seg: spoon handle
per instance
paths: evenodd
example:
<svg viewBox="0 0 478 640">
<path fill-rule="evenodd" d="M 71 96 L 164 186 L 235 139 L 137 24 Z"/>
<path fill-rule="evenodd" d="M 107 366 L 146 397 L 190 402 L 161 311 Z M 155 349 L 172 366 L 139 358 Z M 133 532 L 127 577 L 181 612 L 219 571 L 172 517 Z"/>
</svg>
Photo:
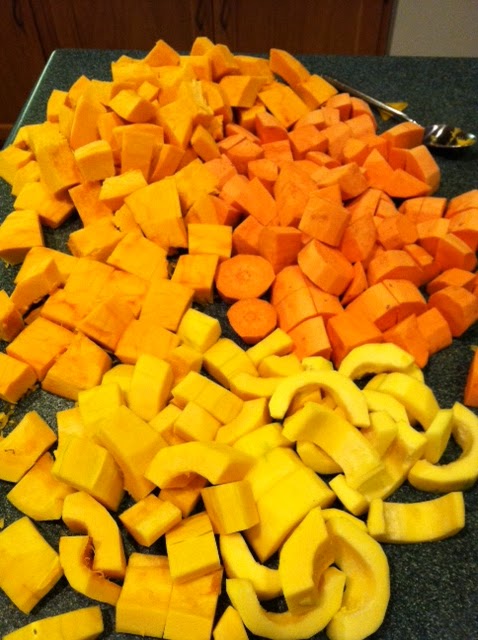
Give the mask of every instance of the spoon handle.
<svg viewBox="0 0 478 640">
<path fill-rule="evenodd" d="M 409 122 L 415 123 L 417 122 L 401 111 L 392 107 L 391 106 L 356 89 L 338 80 L 327 75 L 321 74 L 322 78 L 337 89 L 342 92 L 348 93 L 363 100 L 379 109 L 384 111 L 396 118 Z"/>
</svg>

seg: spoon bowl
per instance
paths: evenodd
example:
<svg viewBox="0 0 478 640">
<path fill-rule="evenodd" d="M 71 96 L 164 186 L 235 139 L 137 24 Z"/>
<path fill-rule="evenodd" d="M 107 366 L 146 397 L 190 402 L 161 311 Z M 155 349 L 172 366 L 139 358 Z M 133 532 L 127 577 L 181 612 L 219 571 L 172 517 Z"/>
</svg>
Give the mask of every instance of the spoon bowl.
<svg viewBox="0 0 478 640">
<path fill-rule="evenodd" d="M 462 149 L 471 146 L 476 143 L 476 136 L 471 133 L 466 133 L 459 128 L 444 124 L 433 124 L 425 127 L 423 142 L 425 145 L 439 149 Z"/>
<path fill-rule="evenodd" d="M 446 124 L 433 124 L 424 127 L 423 144 L 432 149 L 441 150 L 462 150 L 475 144 L 477 139 L 474 134 L 465 132 L 458 127 Z M 340 91 L 362 99 L 369 104 L 387 113 L 397 119 L 416 124 L 420 124 L 403 112 L 344 83 L 336 79 L 326 75 L 322 75 L 323 79 Z"/>
</svg>

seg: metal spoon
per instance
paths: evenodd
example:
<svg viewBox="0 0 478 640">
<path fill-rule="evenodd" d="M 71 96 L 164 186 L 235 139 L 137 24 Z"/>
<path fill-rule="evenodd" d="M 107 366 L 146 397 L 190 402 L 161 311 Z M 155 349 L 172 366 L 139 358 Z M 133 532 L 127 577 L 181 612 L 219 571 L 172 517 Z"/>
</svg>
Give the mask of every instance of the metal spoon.
<svg viewBox="0 0 478 640">
<path fill-rule="evenodd" d="M 425 127 L 424 131 L 423 144 L 429 147 L 437 149 L 461 149 L 474 145 L 477 139 L 474 134 L 465 132 L 459 128 L 445 124 L 433 124 Z M 344 92 L 359 98 L 398 119 L 416 124 L 420 124 L 413 119 L 401 111 L 396 109 L 377 99 L 367 95 L 360 91 L 340 81 L 326 75 L 321 75 L 324 79 L 340 91 Z"/>
</svg>

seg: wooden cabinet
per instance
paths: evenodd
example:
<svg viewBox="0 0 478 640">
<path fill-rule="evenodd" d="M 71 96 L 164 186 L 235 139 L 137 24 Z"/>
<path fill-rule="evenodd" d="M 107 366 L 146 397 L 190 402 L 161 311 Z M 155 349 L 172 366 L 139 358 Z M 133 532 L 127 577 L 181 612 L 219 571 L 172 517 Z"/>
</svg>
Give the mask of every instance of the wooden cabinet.
<svg viewBox="0 0 478 640">
<path fill-rule="evenodd" d="M 46 48 L 50 51 L 60 48 L 132 49 L 149 50 L 160 37 L 177 49 L 187 50 L 196 35 L 211 35 L 213 31 L 213 18 L 211 10 L 210 0 L 29 0 L 34 4 L 39 29 Z"/>
<path fill-rule="evenodd" d="M 263 52 L 273 47 L 282 48 L 294 54 L 381 55 L 386 53 L 386 50 L 394 0 L 213 0 L 214 30 L 216 41 L 227 43 L 233 51 L 256 52 Z"/>
<path fill-rule="evenodd" d="M 0 23 L 2 27 L 2 63 L 0 67 L 0 81 L 4 98 L 0 105 L 0 143 L 19 112 L 50 54 L 57 48 L 124 49 L 149 50 L 160 37 L 180 52 L 187 52 L 196 36 L 207 36 L 213 41 L 227 44 L 234 52 L 263 53 L 274 47 L 283 48 L 295 54 L 381 55 L 386 53 L 394 0 L 0 0 Z"/>
<path fill-rule="evenodd" d="M 29 0 L 1 0 L 0 5 L 1 42 L 0 49 L 0 85 L 2 98 L 0 102 L 0 147 L 2 141 L 7 135 L 12 123 L 15 121 L 33 86 L 40 75 L 46 61 L 46 56 L 39 38 Z"/>
</svg>

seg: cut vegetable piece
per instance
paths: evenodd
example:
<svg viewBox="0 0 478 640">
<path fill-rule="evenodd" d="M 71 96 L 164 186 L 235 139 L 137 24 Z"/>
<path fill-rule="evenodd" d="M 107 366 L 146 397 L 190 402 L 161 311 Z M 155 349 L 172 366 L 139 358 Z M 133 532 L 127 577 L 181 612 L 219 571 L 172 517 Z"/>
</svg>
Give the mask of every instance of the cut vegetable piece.
<svg viewBox="0 0 478 640">
<path fill-rule="evenodd" d="M 125 578 L 121 592 L 116 604 L 115 632 L 143 635 L 147 634 L 153 637 L 162 638 L 171 594 L 172 584 L 167 556 L 134 552 L 129 557 Z"/>
<path fill-rule="evenodd" d="M 104 506 L 84 491 L 77 491 L 65 497 L 61 517 L 71 532 L 76 533 L 88 534 L 92 542 L 94 553 L 91 566 L 93 570 L 101 573 L 110 578 L 123 578 L 126 570 L 126 562 L 123 544 L 119 528 L 112 516 Z"/>
<path fill-rule="evenodd" d="M 173 376 L 171 366 L 164 360 L 148 354 L 141 354 L 137 359 L 134 370 L 129 391 L 129 408 L 141 418 L 147 421 L 152 419 L 159 411 L 165 407 L 171 391 L 173 380 Z"/>
<path fill-rule="evenodd" d="M 255 503 L 250 486 L 244 479 L 239 481 L 227 483 L 220 485 L 206 488 L 201 491 L 201 495 L 207 512 L 211 520 L 213 531 L 217 534 L 228 534 L 244 530 L 258 523 L 258 515 Z M 235 505 L 234 512 L 231 512 L 230 507 L 231 503 Z"/>
<path fill-rule="evenodd" d="M 14 211 L 6 216 L 0 226 L 0 258 L 9 264 L 15 265 L 22 262 L 31 248 L 36 247 L 43 246 L 44 242 L 43 235 L 38 214 L 35 210 L 28 209 L 18 211 Z"/>
<path fill-rule="evenodd" d="M 272 418 L 279 420 L 283 419 L 295 394 L 307 387 L 317 387 L 326 392 L 331 394 L 336 403 L 341 406 L 351 423 L 359 427 L 364 427 L 369 425 L 368 411 L 362 393 L 352 380 L 335 371 L 306 371 L 281 382 L 269 403 L 269 408 Z"/>
<path fill-rule="evenodd" d="M 444 464 L 434 464 L 424 459 L 417 461 L 410 470 L 408 477 L 410 483 L 415 487 L 423 491 L 442 492 L 463 491 L 474 485 L 478 477 L 476 460 L 478 456 L 478 444 L 477 431 L 478 419 L 474 413 L 459 402 L 455 402 L 452 408 L 452 436 L 463 452 L 454 461 Z"/>
<path fill-rule="evenodd" d="M 95 640 L 104 632 L 104 626 L 102 613 L 99 606 L 91 606 L 82 608 L 37 620 L 23 626 L 15 631 L 9 633 L 4 636 L 4 640 L 25 640 L 36 637 L 44 637 L 48 638 L 61 637 L 65 640 Z"/>
<path fill-rule="evenodd" d="M 326 292 L 335 295 L 339 295 L 343 293 L 349 284 L 353 276 L 353 269 L 351 264 L 338 249 L 328 246 L 323 243 L 316 240 L 312 240 L 298 253 L 298 263 L 301 269 L 308 278 L 321 289 Z"/>
<path fill-rule="evenodd" d="M 374 345 L 369 344 L 359 346 L 352 350 L 341 362 L 338 372 L 353 379 L 358 379 L 368 374 L 377 373 L 385 371 L 389 372 L 393 370 L 404 371 L 413 363 L 413 357 L 403 349 L 392 344 L 383 343 Z"/>
<path fill-rule="evenodd" d="M 124 492 L 122 475 L 112 455 L 105 449 L 86 437 L 70 435 L 62 447 L 57 450 L 57 456 L 52 471 L 53 475 L 60 480 L 79 490 L 84 490 L 112 511 L 118 510 Z"/>
<path fill-rule="evenodd" d="M 472 293 L 463 287 L 459 287 L 451 285 L 436 292 L 431 295 L 428 302 L 430 307 L 437 309 L 446 320 L 450 328 L 451 333 L 453 337 L 460 337 L 478 319 L 478 298 Z"/>
<path fill-rule="evenodd" d="M 250 581 L 238 578 L 227 578 L 226 583 L 226 591 L 234 607 L 238 610 L 245 625 L 251 632 L 258 636 L 275 640 L 300 640 L 306 637 L 311 637 L 324 629 L 337 611 L 339 610 L 345 584 L 345 578 L 341 571 L 331 566 L 325 573 L 319 592 L 319 598 L 317 604 L 308 612 L 301 614 L 294 614 L 288 611 L 280 613 L 269 612 L 262 608 Z"/>
<path fill-rule="evenodd" d="M 214 622 L 219 595 L 221 591 L 222 569 L 221 569 L 185 582 L 174 581 L 173 583 L 163 637 L 173 640 L 181 640 L 185 637 L 194 638 L 198 640 L 210 640 Z"/>
<path fill-rule="evenodd" d="M 342 469 L 351 488 L 357 489 L 370 478 L 376 475 L 382 468 L 380 457 L 359 429 L 335 412 L 317 403 L 309 402 L 284 421 L 284 435 L 291 441 L 303 440 L 312 441 L 327 453 Z"/>
<path fill-rule="evenodd" d="M 227 316 L 232 328 L 236 333 L 245 343 L 250 345 L 255 344 L 266 337 L 276 328 L 277 322 L 277 313 L 274 307 L 268 302 L 259 298 L 244 298 L 237 301 L 230 306 L 227 312 Z"/>
<path fill-rule="evenodd" d="M 338 640 L 345 637 L 351 640 L 361 640 L 376 631 L 383 622 L 390 596 L 390 582 L 388 560 L 382 548 L 371 536 L 346 518 L 332 518 L 326 523 L 335 553 L 335 564 L 345 573 L 347 585 L 341 607 L 327 626 L 327 635 L 332 640 Z"/>
<path fill-rule="evenodd" d="M 405 407 L 410 416 L 418 421 L 425 430 L 430 426 L 440 408 L 438 404 L 432 389 L 424 383 L 417 380 L 403 372 L 396 372 L 388 373 L 378 387 L 378 391 L 388 393 L 401 402 Z"/>
<path fill-rule="evenodd" d="M 166 544 L 171 574 L 175 582 L 188 582 L 192 579 L 207 575 L 220 569 L 220 562 L 218 550 L 211 523 L 207 513 L 203 511 L 184 519 L 166 533 Z"/>
<path fill-rule="evenodd" d="M 194 308 L 189 308 L 184 314 L 178 327 L 177 332 L 178 337 L 186 344 L 200 352 L 203 353 L 219 339 L 221 335 L 221 327 L 217 318 L 214 318 Z"/>
<path fill-rule="evenodd" d="M 376 499 L 371 502 L 367 519 L 367 524 L 370 535 L 378 541 L 388 543 L 416 543 L 440 540 L 456 535 L 465 525 L 465 509 L 463 493 L 458 490 L 437 498 L 416 503 L 400 503 L 384 502 L 380 499 Z"/>
<path fill-rule="evenodd" d="M 241 480 L 254 463 L 254 458 L 227 445 L 216 442 L 189 442 L 162 449 L 155 455 L 146 472 L 146 477 L 160 487 L 172 488 L 185 486 L 190 478 L 190 473 L 196 473 L 208 479 L 211 484 L 219 484 Z"/>
<path fill-rule="evenodd" d="M 61 518 L 64 500 L 67 496 L 75 491 L 72 487 L 56 479 L 52 474 L 53 458 L 51 454 L 46 451 L 37 461 L 13 487 L 6 495 L 7 500 L 20 511 L 32 519 L 38 521 L 46 521 L 57 520 Z"/>
<path fill-rule="evenodd" d="M 240 615 L 236 609 L 229 604 L 219 619 L 216 624 L 213 630 L 213 640 L 247 640 L 248 636 Z"/>
<path fill-rule="evenodd" d="M 80 593 L 94 600 L 107 603 L 115 606 L 121 591 L 121 586 L 107 579 L 102 575 L 91 568 L 91 563 L 93 552 L 90 536 L 79 536 L 60 536 L 59 543 L 59 558 L 66 578 L 71 587 Z"/>
<path fill-rule="evenodd" d="M 182 515 L 180 510 L 177 506 L 150 493 L 146 496 L 118 515 L 121 522 L 133 538 L 142 546 L 149 547 L 164 534 L 181 521 Z"/>
<path fill-rule="evenodd" d="M 219 545 L 222 561 L 228 578 L 240 578 L 249 580 L 252 584 L 255 592 L 259 600 L 268 600 L 282 595 L 282 586 L 278 570 L 259 563 L 254 557 L 242 534 L 238 532 L 237 533 L 223 534 L 219 536 Z"/>
<path fill-rule="evenodd" d="M 0 587 L 20 611 L 27 615 L 55 585 L 63 575 L 58 554 L 48 543 L 28 517 L 24 516 L 15 521 L 0 532 Z"/>
<path fill-rule="evenodd" d="M 282 469 L 277 477 L 269 479 L 270 487 L 263 489 L 256 499 L 259 521 L 256 525 L 246 530 L 244 534 L 260 562 L 264 563 L 280 548 L 288 536 L 311 509 L 317 506 L 323 507 L 330 506 L 335 499 L 335 495 L 325 482 L 314 472 L 299 461 L 295 461 L 295 469 Z M 258 486 L 252 489 L 257 496 Z M 273 453 L 281 448 L 272 450 L 268 453 Z"/>
<path fill-rule="evenodd" d="M 32 389 L 37 381 L 37 377 L 34 370 L 27 364 L 20 361 L 19 360 L 4 353 L 0 353 L 0 398 L 5 401 L 13 404 L 18 402 L 23 395 L 29 390 Z"/>
<path fill-rule="evenodd" d="M 59 355 L 42 380 L 41 386 L 45 390 L 68 399 L 77 400 L 79 391 L 91 388 L 99 384 L 103 376 L 110 368 L 112 364 L 112 360 L 106 352 L 87 337 L 80 333 L 76 333 L 66 351 Z"/>
<path fill-rule="evenodd" d="M 294 353 L 300 360 L 306 357 L 319 356 L 329 359 L 332 349 L 325 325 L 324 319 L 320 314 L 306 319 L 296 325 L 288 332 L 294 343 Z"/>
<path fill-rule="evenodd" d="M 11 482 L 17 482 L 57 440 L 55 433 L 36 411 L 31 411 L 26 413 L 20 421 L 0 442 L 0 479 Z"/>
<path fill-rule="evenodd" d="M 478 351 L 475 350 L 468 368 L 463 401 L 466 406 L 471 407 L 478 407 Z"/>
<path fill-rule="evenodd" d="M 166 443 L 159 433 L 129 407 L 122 405 L 114 409 L 99 422 L 95 435 L 95 440 L 103 446 L 110 452 L 121 471 L 123 476 L 125 490 L 137 501 L 142 499 L 154 489 L 154 485 L 144 477 L 145 470 L 154 456 L 161 448 L 166 447 Z"/>
<path fill-rule="evenodd" d="M 163 327 L 173 332 L 177 330 L 184 314 L 191 306 L 194 295 L 194 291 L 182 284 L 173 282 L 169 279 L 155 279 L 150 285 L 141 309 L 140 319 L 151 320 Z"/>
<path fill-rule="evenodd" d="M 216 274 L 216 284 L 218 292 L 225 301 L 230 302 L 245 298 L 260 297 L 269 289 L 273 282 L 275 275 L 271 265 L 264 257 L 242 254 L 223 261 L 219 265 Z"/>
<path fill-rule="evenodd" d="M 298 614 L 305 613 L 316 605 L 320 595 L 319 585 L 325 571 L 333 561 L 333 552 L 320 508 L 316 507 L 309 512 L 287 539 L 281 549 L 279 560 L 279 571 L 285 599 L 290 612 Z"/>
<path fill-rule="evenodd" d="M 214 281 L 220 257 L 219 255 L 209 254 L 189 253 L 180 255 L 171 278 L 172 282 L 181 284 L 193 290 L 194 294 L 193 300 L 200 304 L 212 304 L 214 296 Z"/>
</svg>

